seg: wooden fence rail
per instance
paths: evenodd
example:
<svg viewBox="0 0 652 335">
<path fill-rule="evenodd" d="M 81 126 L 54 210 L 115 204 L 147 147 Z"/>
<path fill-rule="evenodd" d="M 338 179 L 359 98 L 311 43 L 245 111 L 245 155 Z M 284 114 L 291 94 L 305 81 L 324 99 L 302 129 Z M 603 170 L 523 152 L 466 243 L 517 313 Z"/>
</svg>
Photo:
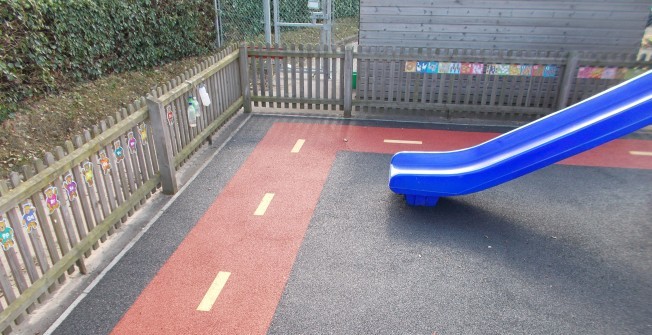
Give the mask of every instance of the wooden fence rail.
<svg viewBox="0 0 652 335">
<path fill-rule="evenodd" d="M 12 326 L 23 321 L 25 313 L 29 313 L 72 274 L 77 270 L 83 274 L 87 272 L 85 260 L 136 211 L 144 204 L 160 184 L 166 185 L 162 177 L 181 165 L 222 125 L 244 105 L 240 82 L 239 49 L 229 47 L 160 87 L 153 89 L 148 99 L 142 98 L 86 131 L 46 155 L 44 161 L 37 159 L 31 165 L 23 166 L 22 175 L 13 172 L 8 183 L 0 180 L 0 246 L 3 250 L 0 259 L 0 287 L 4 297 L 0 303 L 0 331 L 9 332 Z M 194 128 L 189 125 L 187 110 L 188 98 L 199 96 L 199 88 L 204 89 L 212 102 L 207 107 L 202 104 Z M 169 153 L 169 165 L 160 162 Z M 157 104 L 152 109 L 151 101 Z"/>
</svg>

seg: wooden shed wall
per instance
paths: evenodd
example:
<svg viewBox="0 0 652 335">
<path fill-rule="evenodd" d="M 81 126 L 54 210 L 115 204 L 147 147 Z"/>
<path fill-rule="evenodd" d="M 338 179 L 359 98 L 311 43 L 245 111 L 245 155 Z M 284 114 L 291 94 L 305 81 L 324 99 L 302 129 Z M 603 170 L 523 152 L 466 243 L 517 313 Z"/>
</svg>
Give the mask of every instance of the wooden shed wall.
<svg viewBox="0 0 652 335">
<path fill-rule="evenodd" d="M 651 0 L 570 0 L 566 1 L 526 0 L 515 1 L 507 0 L 360 0 L 360 21 L 359 44 L 365 46 L 385 46 L 488 49 L 567 50 L 638 52 L 652 2 Z"/>
</svg>

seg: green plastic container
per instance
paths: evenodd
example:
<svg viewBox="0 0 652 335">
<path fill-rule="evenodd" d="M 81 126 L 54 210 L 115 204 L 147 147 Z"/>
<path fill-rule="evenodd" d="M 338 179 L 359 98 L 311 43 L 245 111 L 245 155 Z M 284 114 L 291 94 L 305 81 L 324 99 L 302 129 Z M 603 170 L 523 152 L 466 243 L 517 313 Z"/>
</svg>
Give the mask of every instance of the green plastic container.
<svg viewBox="0 0 652 335">
<path fill-rule="evenodd" d="M 352 89 L 356 89 L 357 87 L 357 72 L 353 72 L 352 79 Z"/>
</svg>

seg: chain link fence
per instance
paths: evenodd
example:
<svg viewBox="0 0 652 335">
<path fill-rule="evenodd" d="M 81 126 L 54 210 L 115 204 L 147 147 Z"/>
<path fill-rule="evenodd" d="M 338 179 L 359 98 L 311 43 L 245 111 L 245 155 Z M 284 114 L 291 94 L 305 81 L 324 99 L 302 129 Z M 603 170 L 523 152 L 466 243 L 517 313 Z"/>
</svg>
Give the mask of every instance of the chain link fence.
<svg viewBox="0 0 652 335">
<path fill-rule="evenodd" d="M 271 11 L 272 41 L 275 40 L 274 22 L 273 18 L 276 10 L 273 0 L 214 0 L 218 19 L 216 23 L 219 33 L 218 43 L 222 45 L 242 41 L 261 43 L 265 43 L 263 1 L 269 1 Z M 332 0 L 333 18 L 332 43 L 339 43 L 356 39 L 359 27 L 359 0 Z M 278 0 L 278 21 L 296 23 L 311 23 L 311 10 L 308 6 L 308 0 Z M 281 43 L 294 44 L 316 44 L 320 42 L 320 29 L 316 27 L 280 27 Z"/>
</svg>

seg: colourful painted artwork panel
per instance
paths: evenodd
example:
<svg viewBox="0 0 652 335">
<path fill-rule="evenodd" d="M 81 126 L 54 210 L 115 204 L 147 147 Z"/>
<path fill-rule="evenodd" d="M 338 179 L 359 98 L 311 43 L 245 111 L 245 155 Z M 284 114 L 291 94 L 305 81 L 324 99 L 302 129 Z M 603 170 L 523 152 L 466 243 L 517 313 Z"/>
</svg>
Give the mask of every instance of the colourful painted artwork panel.
<svg viewBox="0 0 652 335">
<path fill-rule="evenodd" d="M 544 68 L 543 73 L 543 77 L 555 77 L 557 73 L 557 66 L 553 65 L 546 65 Z"/>
<path fill-rule="evenodd" d="M 148 133 L 147 124 L 143 123 L 144 124 L 139 124 L 137 128 L 141 138 L 141 143 L 143 146 L 147 146 L 148 144 L 147 139 L 148 141 Z"/>
<path fill-rule="evenodd" d="M 94 187 L 93 163 L 89 161 L 87 161 L 82 164 L 82 169 L 84 180 L 87 186 L 90 187 Z"/>
<path fill-rule="evenodd" d="M 64 190 L 65 190 L 68 197 L 68 201 L 71 202 L 77 199 L 79 195 L 78 192 L 77 186 L 78 186 L 72 174 L 68 173 L 64 178 L 63 183 Z"/>
<path fill-rule="evenodd" d="M 484 64 L 480 63 L 473 63 L 472 66 L 472 74 L 483 74 L 484 66 Z"/>
<path fill-rule="evenodd" d="M 127 141 L 130 153 L 133 154 L 137 153 L 137 141 L 134 135 L 133 131 L 129 131 L 127 135 Z"/>
<path fill-rule="evenodd" d="M 173 126 L 172 125 L 174 121 L 174 113 L 172 107 L 173 106 L 167 106 L 166 109 L 166 117 L 169 126 Z"/>
<path fill-rule="evenodd" d="M 470 63 L 461 63 L 461 74 L 473 74 L 472 68 L 472 64 Z"/>
<path fill-rule="evenodd" d="M 417 70 L 417 62 L 415 61 L 406 61 L 405 66 L 405 72 L 413 73 L 414 72 L 420 72 L 418 71 Z"/>
<path fill-rule="evenodd" d="M 509 70 L 509 75 L 512 76 L 519 76 L 520 74 L 520 66 L 516 64 L 511 64 Z"/>
<path fill-rule="evenodd" d="M 460 74 L 461 70 L 461 63 L 451 63 L 449 71 L 450 74 Z"/>
<path fill-rule="evenodd" d="M 615 79 L 617 74 L 617 68 L 613 67 L 608 67 L 610 68 L 604 68 L 601 79 Z"/>
<path fill-rule="evenodd" d="M 14 234 L 13 230 L 5 220 L 3 216 L 1 214 L 0 216 L 0 237 L 2 240 L 1 242 L 3 251 L 6 251 L 13 247 L 15 243 L 14 240 Z"/>
<path fill-rule="evenodd" d="M 438 73 L 442 74 L 446 74 L 450 73 L 451 63 L 447 62 L 440 62 L 439 65 Z"/>
<path fill-rule="evenodd" d="M 54 186 L 49 186 L 44 192 L 46 205 L 50 214 L 53 214 L 60 206 L 60 202 L 58 198 L 58 189 Z"/>
<path fill-rule="evenodd" d="M 420 73 L 425 73 L 425 71 L 427 67 L 427 62 L 423 62 L 419 61 L 415 63 L 415 72 Z"/>
<path fill-rule="evenodd" d="M 115 142 L 114 140 L 114 154 L 117 160 L 117 163 L 119 163 L 123 161 L 124 157 L 124 150 L 121 144 L 121 142 L 120 140 L 116 140 Z"/>
<path fill-rule="evenodd" d="M 497 65 L 496 74 L 499 75 L 509 75 L 510 65 L 508 64 L 499 64 Z"/>
<path fill-rule="evenodd" d="M 428 62 L 427 66 L 426 67 L 425 73 L 432 74 L 438 74 L 439 64 L 438 62 Z"/>
<path fill-rule="evenodd" d="M 550 78 L 559 76 L 559 65 L 525 64 L 494 64 L 450 62 L 420 61 L 406 61 L 405 66 L 405 72 L 410 72 L 436 74 L 481 74 L 511 76 L 521 76 L 544 77 Z M 628 78 L 641 73 L 642 69 L 631 70 L 612 67 L 605 68 L 597 67 L 583 66 L 578 69 L 577 78 L 610 79 L 615 79 Z M 116 155 L 119 160 L 119 155 Z"/>
<path fill-rule="evenodd" d="M 100 152 L 99 155 L 99 164 L 101 168 L 104 175 L 108 175 L 111 171 L 111 168 L 110 159 L 107 157 L 106 152 Z"/>
<path fill-rule="evenodd" d="M 578 71 L 577 78 L 581 78 L 583 79 L 587 78 L 591 78 L 590 77 L 592 71 L 592 67 L 580 67 Z"/>
<path fill-rule="evenodd" d="M 406 67 L 405 72 L 409 72 L 424 73 L 434 74 L 438 73 L 438 62 L 415 61 L 406 61 Z"/>
<path fill-rule="evenodd" d="M 532 76 L 537 77 L 541 77 L 543 76 L 544 66 L 540 65 L 533 65 L 532 68 Z"/>
<path fill-rule="evenodd" d="M 600 79 L 602 76 L 603 72 L 603 68 L 597 67 L 593 67 L 590 76 L 591 79 Z"/>
<path fill-rule="evenodd" d="M 38 221 L 36 213 L 36 209 L 31 202 L 26 202 L 23 206 L 22 226 L 29 234 L 36 229 L 38 225 Z"/>
</svg>

